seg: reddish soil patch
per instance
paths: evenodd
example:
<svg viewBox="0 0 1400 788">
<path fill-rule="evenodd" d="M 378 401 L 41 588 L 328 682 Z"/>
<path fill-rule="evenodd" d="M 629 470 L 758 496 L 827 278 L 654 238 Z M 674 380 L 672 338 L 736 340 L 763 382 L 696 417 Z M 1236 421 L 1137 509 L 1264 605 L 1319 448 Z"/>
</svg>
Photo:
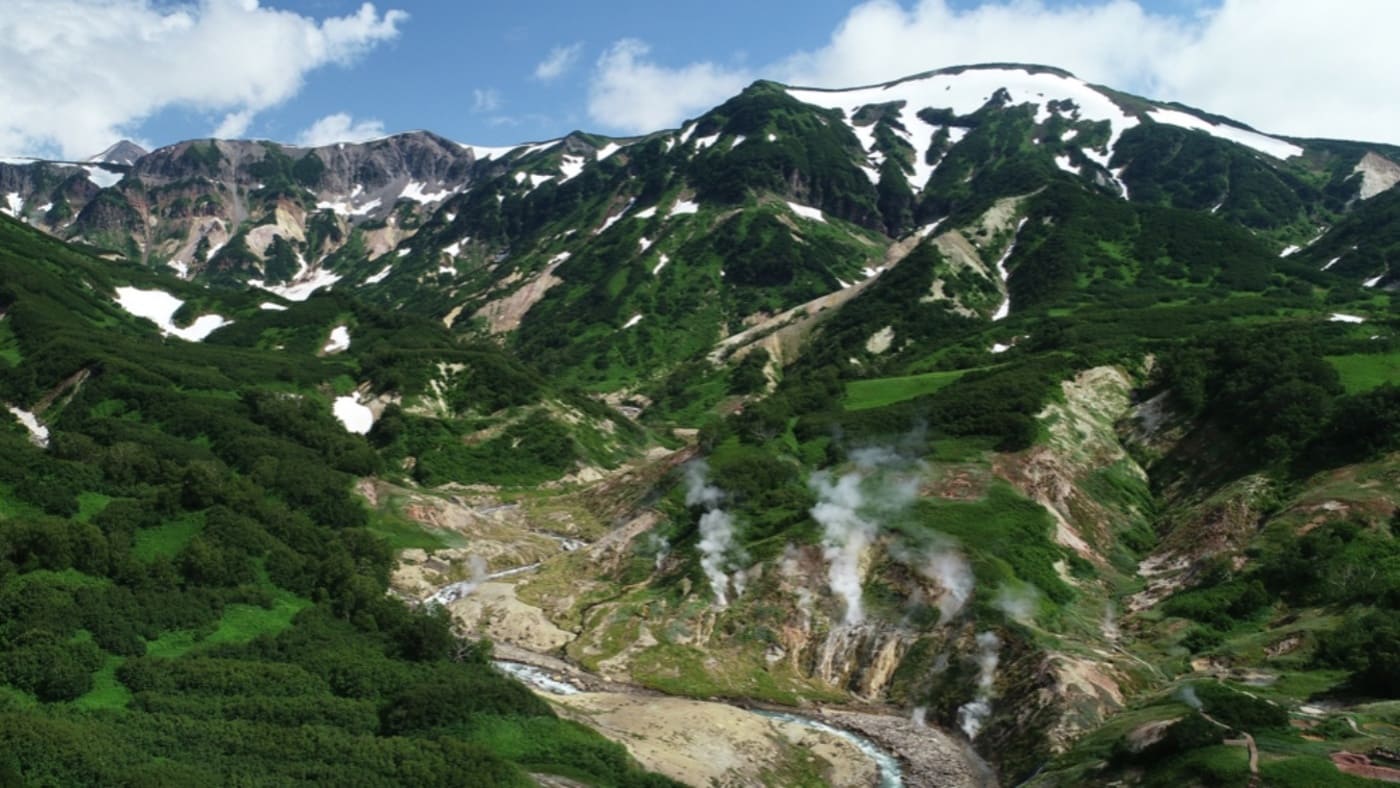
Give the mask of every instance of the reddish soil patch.
<svg viewBox="0 0 1400 788">
<path fill-rule="evenodd" d="M 1400 770 L 1376 765 L 1366 756 L 1361 754 L 1345 752 L 1337 752 L 1332 754 L 1331 759 L 1340 771 L 1344 773 L 1368 779 L 1379 780 L 1394 783 L 1400 783 Z"/>
</svg>

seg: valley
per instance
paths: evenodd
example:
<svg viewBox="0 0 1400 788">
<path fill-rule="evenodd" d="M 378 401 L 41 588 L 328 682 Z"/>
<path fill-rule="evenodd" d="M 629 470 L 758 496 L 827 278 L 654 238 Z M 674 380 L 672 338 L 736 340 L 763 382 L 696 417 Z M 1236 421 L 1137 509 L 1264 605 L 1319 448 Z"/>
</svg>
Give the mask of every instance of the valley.
<svg viewBox="0 0 1400 788">
<path fill-rule="evenodd" d="M 1210 113 L 1089 84 L 1058 68 L 1001 64 L 950 68 L 845 91 L 757 82 L 677 128 L 621 139 L 585 133 L 494 149 L 423 132 L 312 146 L 196 139 L 149 151 L 124 145 L 103 162 L 0 162 L 0 399 L 12 417 L 0 440 L 0 769 L 39 784 L 337 783 L 610 786 L 1350 785 L 1390 768 L 1400 745 L 1400 378 L 1397 373 L 1400 150 L 1383 144 L 1276 137 Z"/>
</svg>

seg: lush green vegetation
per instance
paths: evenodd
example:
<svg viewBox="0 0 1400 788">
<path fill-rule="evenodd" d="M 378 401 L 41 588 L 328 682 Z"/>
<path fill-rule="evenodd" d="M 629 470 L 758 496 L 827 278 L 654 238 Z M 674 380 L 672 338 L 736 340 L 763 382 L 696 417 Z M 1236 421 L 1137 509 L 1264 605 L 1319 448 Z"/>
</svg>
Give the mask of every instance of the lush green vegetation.
<svg viewBox="0 0 1400 788">
<path fill-rule="evenodd" d="M 323 363 L 313 354 L 326 329 L 314 316 L 356 312 L 368 363 L 405 385 L 426 378 L 404 359 L 428 345 L 452 345 L 432 324 L 363 312 L 335 298 L 308 305 L 309 328 L 253 313 L 218 344 L 168 343 L 114 309 L 99 292 L 115 271 L 7 220 L 0 220 L 0 291 L 20 361 L 0 371 L 4 399 L 29 404 L 53 392 L 57 402 L 43 414 L 52 434 L 50 450 L 34 447 L 20 431 L 0 431 L 0 464 L 7 487 L 0 525 L 0 673 L 9 689 L 0 711 L 6 778 L 33 784 L 314 784 L 529 785 L 528 772 L 551 772 L 598 785 L 665 785 L 638 771 L 621 748 L 558 718 L 529 691 L 489 666 L 490 646 L 456 638 L 444 614 L 414 611 L 384 593 L 393 554 L 350 491 L 353 478 L 383 468 L 374 446 L 340 427 L 320 392 L 358 363 L 354 355 Z M 317 339 L 276 352 L 255 349 L 267 331 Z"/>
</svg>

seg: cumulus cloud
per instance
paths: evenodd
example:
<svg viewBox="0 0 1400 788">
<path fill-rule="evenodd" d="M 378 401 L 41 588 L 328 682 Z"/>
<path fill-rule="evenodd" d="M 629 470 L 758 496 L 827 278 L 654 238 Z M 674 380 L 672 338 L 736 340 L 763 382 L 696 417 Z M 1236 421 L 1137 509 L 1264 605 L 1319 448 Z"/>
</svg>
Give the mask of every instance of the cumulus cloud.
<svg viewBox="0 0 1400 788">
<path fill-rule="evenodd" d="M 677 65 L 656 63 L 645 43 L 627 39 L 615 43 L 599 61 L 593 75 L 588 109 L 594 121 L 615 130 L 640 131 L 672 126 L 730 96 L 754 78 L 765 77 L 796 85 L 842 87 L 872 84 L 946 66 L 999 62 L 1038 63 L 1062 67 L 1089 81 L 1164 100 L 1178 101 L 1229 116 L 1269 132 L 1300 136 L 1325 136 L 1400 142 L 1400 104 L 1385 99 L 1400 90 L 1400 71 L 1389 63 L 1394 28 L 1400 25 L 1400 5 L 1387 0 L 1349 0 L 1345 3 L 1319 3 L 1314 0 L 1220 0 L 1192 5 L 1174 16 L 1155 12 L 1140 0 L 1101 0 L 1078 3 L 1052 3 L 1045 0 L 986 0 L 970 7 L 944 0 L 867 0 L 852 9 L 822 46 L 752 69 L 731 69 L 706 61 Z"/>
<path fill-rule="evenodd" d="M 534 72 L 535 78 L 541 81 L 551 81 L 560 77 L 572 69 L 577 62 L 582 52 L 583 45 L 581 42 L 565 46 L 560 46 L 553 48 L 543 61 L 538 64 Z"/>
<path fill-rule="evenodd" d="M 359 142 L 385 136 L 384 124 L 380 120 L 371 118 L 357 121 L 349 114 L 341 112 L 328 115 L 319 119 L 297 137 L 296 145 L 307 147 L 316 147 L 341 142 Z"/>
<path fill-rule="evenodd" d="M 244 132 L 256 113 L 286 101 L 299 91 L 307 74 L 326 65 L 350 63 L 376 45 L 394 38 L 408 15 L 395 9 L 381 13 L 368 2 L 352 14 L 319 20 L 291 12 L 261 7 L 256 0 L 210 0 L 178 5 L 152 0 L 6 0 L 0 19 L 0 119 L 0 151 L 84 156 L 104 148 L 159 110 L 175 106 L 224 115 L 215 132 Z"/>
<path fill-rule="evenodd" d="M 708 62 L 699 62 L 675 68 L 660 65 L 650 58 L 651 50 L 647 43 L 634 39 L 622 39 L 613 44 L 597 61 L 588 96 L 588 113 L 593 120 L 609 128 L 627 132 L 646 132 L 674 125 L 689 115 L 696 114 L 737 93 L 753 78 L 749 73 Z"/>
</svg>

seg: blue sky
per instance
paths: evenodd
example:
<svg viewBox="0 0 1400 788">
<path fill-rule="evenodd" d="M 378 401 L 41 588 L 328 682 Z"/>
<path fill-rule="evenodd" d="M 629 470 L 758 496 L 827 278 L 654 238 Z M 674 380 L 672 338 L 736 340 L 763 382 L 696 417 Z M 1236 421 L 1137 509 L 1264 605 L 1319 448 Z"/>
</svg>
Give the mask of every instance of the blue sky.
<svg viewBox="0 0 1400 788">
<path fill-rule="evenodd" d="M 615 0 L 606 3 L 313 0 L 0 0 L 0 155 L 82 156 L 124 135 L 153 146 L 211 134 L 319 143 L 425 128 L 464 142 L 496 146 L 554 137 L 575 129 L 622 135 L 672 126 L 722 101 L 756 78 L 833 87 L 867 84 L 943 66 L 992 61 L 1040 62 L 1068 68 L 1083 78 L 1156 98 L 1184 101 L 1275 133 L 1400 141 L 1400 103 L 1380 99 L 1400 93 L 1400 71 L 1389 64 L 1390 33 L 1400 22 L 1400 2 L 1360 0 L 1329 4 L 1308 0 L 712 0 L 697 3 Z"/>
</svg>

